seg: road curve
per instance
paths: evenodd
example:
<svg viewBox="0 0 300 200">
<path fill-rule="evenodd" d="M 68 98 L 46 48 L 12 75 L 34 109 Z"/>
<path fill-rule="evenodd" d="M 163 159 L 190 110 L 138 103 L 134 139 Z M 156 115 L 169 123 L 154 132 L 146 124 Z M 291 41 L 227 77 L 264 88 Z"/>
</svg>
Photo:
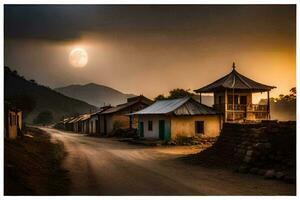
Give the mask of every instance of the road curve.
<svg viewBox="0 0 300 200">
<path fill-rule="evenodd" d="M 65 168 L 69 171 L 71 179 L 71 195 L 295 195 L 295 185 L 285 183 L 274 180 L 265 180 L 260 177 L 246 174 L 240 174 L 225 170 L 215 169 L 210 169 L 199 166 L 189 165 L 175 159 L 174 158 L 190 151 L 197 151 L 197 149 L 193 150 L 187 150 L 188 147 L 162 147 L 148 148 L 139 146 L 131 145 L 111 139 L 105 138 L 95 138 L 73 133 L 69 133 L 49 128 L 40 128 L 51 134 L 52 142 L 62 141 L 68 154 L 63 164 Z"/>
</svg>

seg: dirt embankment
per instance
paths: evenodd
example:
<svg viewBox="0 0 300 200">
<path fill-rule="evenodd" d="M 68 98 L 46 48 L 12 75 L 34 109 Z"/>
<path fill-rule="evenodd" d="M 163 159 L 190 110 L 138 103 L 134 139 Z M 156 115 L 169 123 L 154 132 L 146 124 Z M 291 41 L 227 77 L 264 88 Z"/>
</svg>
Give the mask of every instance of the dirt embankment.
<svg viewBox="0 0 300 200">
<path fill-rule="evenodd" d="M 64 169 L 63 169 L 61 164 L 66 154 L 62 143 L 51 143 L 49 134 L 36 128 L 26 128 L 24 137 L 13 140 L 5 140 L 4 145 L 4 195 L 59 195 L 68 194 L 68 186 L 70 181 L 68 177 L 68 172 Z"/>
</svg>

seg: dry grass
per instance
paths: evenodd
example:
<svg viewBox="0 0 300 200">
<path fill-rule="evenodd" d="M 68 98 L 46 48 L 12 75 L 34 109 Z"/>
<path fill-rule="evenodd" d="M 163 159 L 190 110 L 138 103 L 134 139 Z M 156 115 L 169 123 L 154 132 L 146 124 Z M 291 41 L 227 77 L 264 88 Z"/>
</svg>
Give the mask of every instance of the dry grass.
<svg viewBox="0 0 300 200">
<path fill-rule="evenodd" d="M 27 128 L 26 131 L 27 136 L 14 140 L 5 140 L 4 151 L 4 195 L 64 195 L 68 194 L 68 186 L 70 181 L 68 177 L 68 172 L 61 167 L 62 161 L 66 155 L 64 148 L 62 143 L 57 143 L 55 144 L 50 142 L 50 135 L 36 128 Z"/>
</svg>

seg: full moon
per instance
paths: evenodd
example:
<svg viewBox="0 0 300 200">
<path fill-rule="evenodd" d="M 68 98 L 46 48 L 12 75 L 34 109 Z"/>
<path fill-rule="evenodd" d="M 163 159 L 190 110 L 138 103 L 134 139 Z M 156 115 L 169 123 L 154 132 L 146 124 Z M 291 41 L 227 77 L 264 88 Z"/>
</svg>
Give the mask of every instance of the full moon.
<svg viewBox="0 0 300 200">
<path fill-rule="evenodd" d="M 72 66 L 82 68 L 80 67 L 85 67 L 88 62 L 88 55 L 86 50 L 82 48 L 76 48 L 72 50 L 69 55 L 69 60 Z"/>
</svg>

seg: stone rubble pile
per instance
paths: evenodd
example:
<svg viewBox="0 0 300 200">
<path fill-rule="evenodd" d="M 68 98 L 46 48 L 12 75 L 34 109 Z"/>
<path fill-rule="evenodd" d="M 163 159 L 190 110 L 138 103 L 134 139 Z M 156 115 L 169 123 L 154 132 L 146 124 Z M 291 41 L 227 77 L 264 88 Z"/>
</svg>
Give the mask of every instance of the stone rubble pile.
<svg viewBox="0 0 300 200">
<path fill-rule="evenodd" d="M 208 137 L 204 135 L 197 135 L 193 137 L 187 137 L 179 136 L 175 138 L 177 139 L 172 140 L 167 142 L 168 145 L 188 145 L 186 146 L 193 145 L 200 145 L 204 148 L 207 148 L 211 146 L 217 141 L 217 137 Z"/>
<path fill-rule="evenodd" d="M 248 173 L 260 175 L 266 178 L 271 178 L 283 180 L 289 182 L 295 182 L 296 174 L 296 122 L 263 122 L 265 123 L 253 124 L 225 124 L 219 140 L 216 144 L 218 146 L 227 146 L 227 150 L 232 154 L 232 158 L 236 164 L 236 171 L 242 173 Z"/>
</svg>

